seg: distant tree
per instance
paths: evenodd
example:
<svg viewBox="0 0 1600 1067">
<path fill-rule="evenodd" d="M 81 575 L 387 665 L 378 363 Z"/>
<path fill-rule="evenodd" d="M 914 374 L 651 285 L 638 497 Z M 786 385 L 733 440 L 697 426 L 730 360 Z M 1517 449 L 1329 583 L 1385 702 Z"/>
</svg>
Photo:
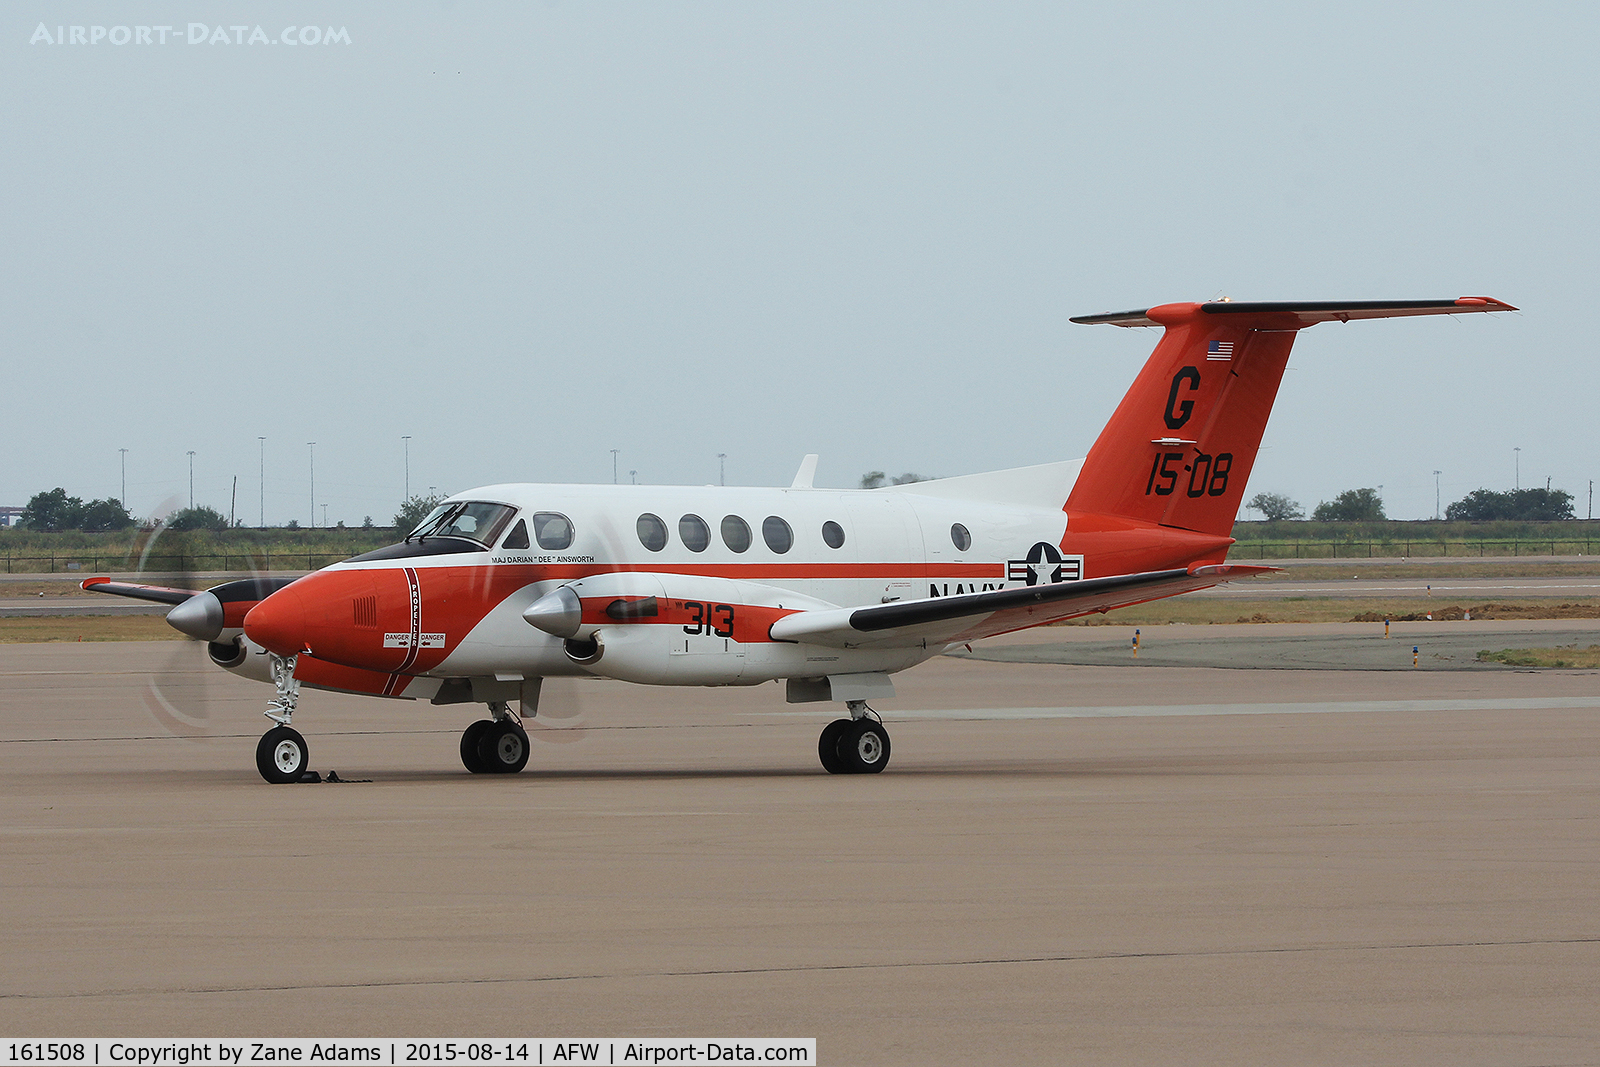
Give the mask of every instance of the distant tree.
<svg viewBox="0 0 1600 1067">
<path fill-rule="evenodd" d="M 226 530 L 229 526 L 227 517 L 216 510 L 207 506 L 202 505 L 194 507 L 180 509 L 168 517 L 165 525 L 167 529 L 174 531 L 205 530 Z"/>
<path fill-rule="evenodd" d="M 1333 501 L 1319 503 L 1313 512 L 1312 518 L 1317 521 L 1378 521 L 1386 518 L 1382 503 L 1376 490 L 1371 488 L 1346 490 Z"/>
<path fill-rule="evenodd" d="M 97 499 L 83 507 L 79 528 L 87 532 L 102 532 L 122 530 L 134 525 L 135 521 L 125 508 L 121 501 L 113 499 Z"/>
<path fill-rule="evenodd" d="M 52 490 L 38 493 L 30 499 L 24 510 L 20 524 L 29 529 L 52 532 L 77 529 L 82 522 L 84 507 L 81 498 L 69 497 L 63 488 L 58 487 Z"/>
<path fill-rule="evenodd" d="M 363 517 L 362 529 L 369 530 L 374 528 L 374 522 L 370 514 Z"/>
<path fill-rule="evenodd" d="M 1524 521 L 1555 521 L 1574 518 L 1572 495 L 1563 490 L 1529 488 L 1502 492 L 1480 489 L 1447 506 L 1445 514 L 1447 519 L 1455 521 L 1486 521 L 1501 520 Z"/>
<path fill-rule="evenodd" d="M 443 498 L 435 493 L 427 496 L 415 495 L 405 502 L 400 510 L 394 517 L 394 526 L 404 533 L 408 534 L 435 509 Z"/>
<path fill-rule="evenodd" d="M 296 530 L 301 529 L 297 519 L 291 518 L 286 524 L 285 528 L 291 530 Z"/>
<path fill-rule="evenodd" d="M 870 471 L 861 478 L 860 488 L 869 489 L 882 487 L 886 484 L 900 485 L 932 480 L 929 476 L 909 472 L 890 478 L 882 471 Z"/>
<path fill-rule="evenodd" d="M 1261 512 L 1267 521 L 1299 520 L 1304 518 L 1304 512 L 1300 505 L 1285 494 L 1261 492 L 1254 497 L 1246 504 L 1247 508 Z"/>
</svg>

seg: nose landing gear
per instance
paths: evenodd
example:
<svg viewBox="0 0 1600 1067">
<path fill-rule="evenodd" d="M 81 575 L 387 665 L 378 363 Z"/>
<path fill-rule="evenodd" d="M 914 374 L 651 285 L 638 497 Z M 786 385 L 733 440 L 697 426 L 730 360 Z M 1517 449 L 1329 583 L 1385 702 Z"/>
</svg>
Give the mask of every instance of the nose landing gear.
<svg viewBox="0 0 1600 1067">
<path fill-rule="evenodd" d="M 271 674 L 277 692 L 264 714 L 278 725 L 266 732 L 258 742 L 256 760 L 259 773 L 270 784 L 286 784 L 298 782 L 308 768 L 309 750 L 304 737 L 289 725 L 297 705 L 300 682 L 294 675 L 296 656 L 283 657 L 269 653 Z"/>
<path fill-rule="evenodd" d="M 256 754 L 258 771 L 267 782 L 274 784 L 286 784 L 298 782 L 308 767 L 309 753 L 305 740 L 299 732 L 286 725 L 280 725 L 266 732 L 259 741 Z"/>
</svg>

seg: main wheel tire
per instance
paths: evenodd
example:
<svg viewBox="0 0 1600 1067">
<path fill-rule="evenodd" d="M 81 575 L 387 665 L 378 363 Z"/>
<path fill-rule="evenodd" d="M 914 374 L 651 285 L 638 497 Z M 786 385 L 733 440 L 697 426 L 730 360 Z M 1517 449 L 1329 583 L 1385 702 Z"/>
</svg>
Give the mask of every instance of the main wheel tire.
<svg viewBox="0 0 1600 1067">
<path fill-rule="evenodd" d="M 266 732 L 258 743 L 256 755 L 258 771 L 267 782 L 274 784 L 286 784 L 298 782 L 309 766 L 309 750 L 303 736 L 290 727 L 281 725 Z"/>
<path fill-rule="evenodd" d="M 825 771 L 831 774 L 848 773 L 839 753 L 840 741 L 844 733 L 854 724 L 851 719 L 839 719 L 831 722 L 826 726 L 819 737 L 818 748 L 819 759 Z"/>
<path fill-rule="evenodd" d="M 475 774 L 489 773 L 490 768 L 480 756 L 479 747 L 484 732 L 494 724 L 493 720 L 478 720 L 468 726 L 461 737 L 460 754 L 463 764 L 468 771 Z"/>
<path fill-rule="evenodd" d="M 852 721 L 839 739 L 838 755 L 846 773 L 879 773 L 887 766 L 890 756 L 890 743 L 888 733 L 883 724 L 871 719 L 863 718 Z"/>
<path fill-rule="evenodd" d="M 490 723 L 480 736 L 478 747 L 478 756 L 488 773 L 518 773 L 525 767 L 530 753 L 528 736 L 521 726 L 509 720 Z"/>
</svg>

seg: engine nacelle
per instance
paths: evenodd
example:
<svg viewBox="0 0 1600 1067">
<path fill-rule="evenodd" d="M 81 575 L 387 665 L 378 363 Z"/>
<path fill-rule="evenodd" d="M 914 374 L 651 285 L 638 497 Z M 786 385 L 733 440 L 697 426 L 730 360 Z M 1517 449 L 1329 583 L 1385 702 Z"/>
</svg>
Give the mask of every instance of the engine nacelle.
<svg viewBox="0 0 1600 1067">
<path fill-rule="evenodd" d="M 229 640 L 207 642 L 207 653 L 212 662 L 230 673 L 261 682 L 271 684 L 270 662 L 265 650 L 241 634 L 233 635 Z"/>
</svg>

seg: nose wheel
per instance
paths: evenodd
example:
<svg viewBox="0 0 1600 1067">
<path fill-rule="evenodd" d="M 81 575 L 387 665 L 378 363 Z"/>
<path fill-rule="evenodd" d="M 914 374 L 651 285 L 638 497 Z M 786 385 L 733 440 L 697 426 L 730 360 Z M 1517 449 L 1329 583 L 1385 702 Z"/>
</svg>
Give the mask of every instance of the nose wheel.
<svg viewBox="0 0 1600 1067">
<path fill-rule="evenodd" d="M 291 727 L 280 725 L 266 732 L 258 743 L 256 755 L 258 771 L 267 782 L 274 784 L 287 784 L 299 781 L 309 765 L 309 753 L 307 744 L 302 735 Z"/>
<path fill-rule="evenodd" d="M 888 765 L 890 754 L 890 742 L 888 733 L 882 722 L 862 717 L 854 719 L 840 719 L 827 724 L 819 739 L 819 759 L 824 769 L 831 774 L 879 773 Z"/>
</svg>

